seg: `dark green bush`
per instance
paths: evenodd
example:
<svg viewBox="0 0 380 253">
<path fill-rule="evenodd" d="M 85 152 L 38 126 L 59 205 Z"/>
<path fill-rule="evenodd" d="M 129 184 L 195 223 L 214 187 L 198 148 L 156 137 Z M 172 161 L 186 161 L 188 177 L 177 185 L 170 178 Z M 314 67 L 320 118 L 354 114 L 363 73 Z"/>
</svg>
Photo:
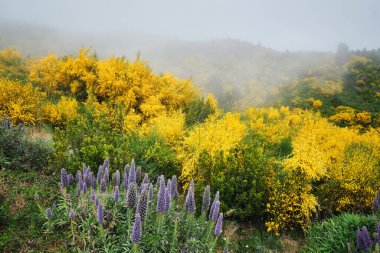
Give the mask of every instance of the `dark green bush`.
<svg viewBox="0 0 380 253">
<path fill-rule="evenodd" d="M 37 170 L 46 167 L 49 158 L 53 151 L 52 146 L 49 141 L 41 139 L 31 140 L 28 138 L 24 128 L 21 124 L 16 127 L 11 124 L 9 119 L 5 118 L 0 122 L 0 167 L 2 168 L 16 170 Z"/>
<path fill-rule="evenodd" d="M 302 252 L 348 252 L 347 243 L 350 243 L 352 249 L 354 252 L 356 243 L 355 234 L 357 229 L 366 226 L 371 232 L 375 231 L 377 222 L 380 220 L 376 215 L 364 215 L 344 213 L 342 214 L 325 220 L 320 223 L 316 223 L 306 232 L 305 245 L 302 250 Z"/>
</svg>

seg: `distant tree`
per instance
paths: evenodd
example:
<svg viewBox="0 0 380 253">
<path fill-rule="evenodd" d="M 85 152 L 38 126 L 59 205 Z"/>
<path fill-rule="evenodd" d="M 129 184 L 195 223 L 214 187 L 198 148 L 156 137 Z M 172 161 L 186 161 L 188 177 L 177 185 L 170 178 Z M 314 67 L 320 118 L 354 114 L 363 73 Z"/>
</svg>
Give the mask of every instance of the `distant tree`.
<svg viewBox="0 0 380 253">
<path fill-rule="evenodd" d="M 337 48 L 335 61 L 337 65 L 341 66 L 345 64 L 350 58 L 350 54 L 349 47 L 344 43 L 340 43 Z"/>
</svg>

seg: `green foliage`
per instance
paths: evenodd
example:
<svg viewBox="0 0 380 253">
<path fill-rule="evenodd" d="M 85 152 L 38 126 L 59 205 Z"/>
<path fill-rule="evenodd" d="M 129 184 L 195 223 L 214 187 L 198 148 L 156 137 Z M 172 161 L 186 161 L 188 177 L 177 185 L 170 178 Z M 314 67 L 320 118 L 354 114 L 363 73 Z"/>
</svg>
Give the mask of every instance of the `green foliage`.
<svg viewBox="0 0 380 253">
<path fill-rule="evenodd" d="M 222 206 L 231 216 L 244 219 L 262 216 L 267 202 L 267 183 L 270 171 L 274 169 L 273 155 L 270 147 L 266 147 L 264 141 L 253 133 L 249 133 L 238 147 L 230 152 L 225 160 L 223 152 L 220 152 L 214 162 L 208 153 L 204 152 L 200 155 L 199 160 L 200 173 L 197 177 L 201 185 L 205 185 L 210 184 L 211 187 L 220 191 Z"/>
<path fill-rule="evenodd" d="M 254 252 L 261 253 L 278 252 L 282 252 L 282 246 L 279 237 L 275 236 L 274 235 L 270 233 L 262 232 L 255 230 L 247 236 L 237 242 L 234 248 L 235 248 L 235 252 L 239 253 Z"/>
<path fill-rule="evenodd" d="M 21 124 L 16 127 L 12 126 L 8 118 L 4 118 L 0 123 L 0 167 L 2 168 L 16 170 L 42 170 L 47 164 L 47 158 L 51 156 L 53 152 L 51 143 L 49 141 L 41 139 L 31 140 L 26 135 L 24 128 Z"/>
<path fill-rule="evenodd" d="M 375 230 L 379 217 L 372 215 L 367 216 L 363 215 L 344 213 L 342 214 L 325 220 L 320 223 L 315 223 L 306 233 L 305 245 L 302 250 L 302 252 L 347 252 L 347 243 L 350 243 L 352 249 L 355 249 L 354 245 L 356 245 L 355 238 L 355 231 L 365 225 L 371 232 Z"/>
<path fill-rule="evenodd" d="M 0 170 L 0 252 L 30 252 L 34 250 L 40 252 L 47 249 L 46 242 L 42 235 L 41 227 L 44 221 L 43 217 L 39 215 L 39 209 L 37 203 L 44 205 L 52 200 L 56 191 L 56 184 L 55 179 L 36 172 L 18 172 L 5 170 Z M 39 201 L 37 202 L 33 199 L 36 192 L 39 196 Z"/>
<path fill-rule="evenodd" d="M 191 126 L 197 123 L 203 123 L 209 115 L 215 113 L 215 108 L 213 108 L 209 101 L 204 101 L 204 98 L 200 99 L 196 99 L 192 100 L 190 104 L 187 105 L 184 109 L 184 110 L 186 117 L 185 121 L 187 126 Z"/>
</svg>

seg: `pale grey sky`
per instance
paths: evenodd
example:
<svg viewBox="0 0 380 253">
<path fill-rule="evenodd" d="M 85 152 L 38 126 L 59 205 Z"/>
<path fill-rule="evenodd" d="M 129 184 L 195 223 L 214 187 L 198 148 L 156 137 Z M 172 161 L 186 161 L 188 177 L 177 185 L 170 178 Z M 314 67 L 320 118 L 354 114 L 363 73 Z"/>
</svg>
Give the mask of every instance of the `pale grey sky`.
<svg viewBox="0 0 380 253">
<path fill-rule="evenodd" d="M 380 47 L 380 0 L 229 0 L 190 0 L 186 1 L 176 0 L 139 0 L 133 1 L 123 0 L 0 0 L 0 22 L 12 21 L 29 23 L 77 32 L 132 32 L 193 41 L 224 38 L 232 38 L 247 41 L 280 50 L 304 50 L 335 51 L 338 42 L 344 42 L 354 49 L 370 49 Z"/>
</svg>

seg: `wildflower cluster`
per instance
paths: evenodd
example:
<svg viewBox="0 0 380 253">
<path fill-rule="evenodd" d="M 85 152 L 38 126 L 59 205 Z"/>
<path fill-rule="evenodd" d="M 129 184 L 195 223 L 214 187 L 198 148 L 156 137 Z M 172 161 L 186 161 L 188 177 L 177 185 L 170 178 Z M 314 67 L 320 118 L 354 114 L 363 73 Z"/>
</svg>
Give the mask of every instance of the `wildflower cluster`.
<svg viewBox="0 0 380 253">
<path fill-rule="evenodd" d="M 192 181 L 185 197 L 179 195 L 176 176 L 166 179 L 162 174 L 154 184 L 149 179 L 148 174 L 142 172 L 140 167 L 136 166 L 134 160 L 125 166 L 123 172 L 116 170 L 111 174 L 108 157 L 95 174 L 87 165 L 77 172 L 75 176 L 62 169 L 60 179 L 61 195 L 56 205 L 41 211 L 46 218 L 45 229 L 47 234 L 64 231 L 69 242 L 68 246 L 70 250 L 87 251 L 100 250 L 116 252 L 149 252 L 153 249 L 168 252 L 214 252 L 222 232 L 223 220 L 223 215 L 220 211 L 219 193 L 217 193 L 211 206 L 211 193 L 209 185 L 205 188 L 201 213 L 197 216 L 194 192 L 194 182 Z"/>
</svg>

